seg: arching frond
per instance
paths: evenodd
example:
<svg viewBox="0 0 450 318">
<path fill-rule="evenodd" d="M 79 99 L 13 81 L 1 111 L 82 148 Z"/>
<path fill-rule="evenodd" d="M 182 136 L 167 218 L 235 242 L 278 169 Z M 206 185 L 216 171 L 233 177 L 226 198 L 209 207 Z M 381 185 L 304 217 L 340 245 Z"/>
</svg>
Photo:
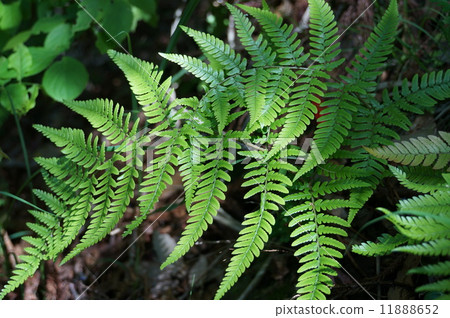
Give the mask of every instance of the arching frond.
<svg viewBox="0 0 450 318">
<path fill-rule="evenodd" d="M 450 134 L 445 132 L 440 132 L 440 137 L 431 135 L 427 137 L 412 138 L 406 141 L 398 142 L 390 146 L 385 146 L 374 149 L 367 148 L 366 150 L 371 154 L 377 157 L 405 165 L 417 166 L 415 165 L 433 166 L 434 169 L 450 168 L 447 167 L 450 161 Z"/>
<path fill-rule="evenodd" d="M 211 35 L 182 26 L 181 28 L 190 36 L 193 38 L 210 61 L 213 67 L 217 64 L 218 67 L 220 67 L 226 71 L 228 76 L 236 75 L 245 70 L 247 62 L 245 58 L 243 58 L 237 53 L 227 44 L 226 44 L 221 40 Z"/>
<path fill-rule="evenodd" d="M 279 172 L 280 169 L 285 169 L 292 172 L 297 169 L 292 165 L 275 160 L 268 162 L 261 161 L 261 157 L 258 153 L 255 159 L 255 153 L 249 152 L 243 152 L 241 154 L 257 160 L 246 165 L 245 169 L 250 170 L 244 177 L 245 181 L 242 186 L 247 187 L 252 187 L 246 194 L 244 198 L 257 196 L 259 203 L 259 210 L 246 214 L 245 221 L 241 224 L 246 227 L 240 231 L 238 239 L 234 246 L 233 256 L 228 266 L 224 277 L 216 294 L 215 299 L 219 299 L 236 283 L 238 279 L 260 253 L 268 239 L 272 231 L 272 227 L 275 223 L 275 219 L 270 212 L 279 210 L 278 205 L 284 205 L 284 199 L 278 194 L 285 194 L 289 192 L 285 185 L 290 186 L 292 182 Z"/>
<path fill-rule="evenodd" d="M 268 44 L 268 42 L 264 39 L 262 35 L 259 35 L 256 40 L 253 37 L 253 33 L 255 29 L 252 25 L 249 19 L 237 8 L 227 3 L 227 6 L 234 18 L 237 34 L 242 44 L 252 57 L 254 63 L 253 67 L 268 66 L 272 65 L 276 58 L 276 54 Z"/>
<path fill-rule="evenodd" d="M 196 146 L 200 152 L 199 156 L 201 165 L 199 168 L 200 180 L 193 180 L 190 184 L 197 183 L 196 190 L 189 211 L 189 217 L 188 224 L 184 230 L 180 239 L 175 248 L 164 263 L 160 266 L 163 268 L 173 263 L 182 257 L 194 244 L 212 222 L 220 205 L 219 200 L 225 200 L 226 186 L 224 182 L 231 181 L 228 172 L 232 170 L 232 166 L 227 160 L 234 160 L 233 154 L 228 151 L 229 147 L 236 148 L 237 146 L 232 140 L 230 135 L 227 134 L 221 138 L 210 139 L 208 138 L 196 138 Z"/>
<path fill-rule="evenodd" d="M 129 55 L 123 54 L 109 49 L 108 54 L 124 73 L 130 84 L 130 86 L 138 101 L 143 107 L 144 114 L 145 114 L 149 123 L 159 123 L 164 126 L 164 123 L 160 123 L 164 120 L 167 115 L 167 107 L 169 100 L 171 89 L 170 91 L 171 78 L 168 78 L 161 83 L 162 77 L 162 73 L 156 66 L 152 64 Z"/>
</svg>

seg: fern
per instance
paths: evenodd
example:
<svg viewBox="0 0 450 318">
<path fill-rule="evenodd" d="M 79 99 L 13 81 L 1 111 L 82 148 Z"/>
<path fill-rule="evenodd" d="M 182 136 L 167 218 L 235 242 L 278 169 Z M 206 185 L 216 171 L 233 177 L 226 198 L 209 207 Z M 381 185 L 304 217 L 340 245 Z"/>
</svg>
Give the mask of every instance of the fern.
<svg viewBox="0 0 450 318">
<path fill-rule="evenodd" d="M 138 216 L 124 226 L 123 235 L 129 235 L 154 211 L 163 192 L 171 183 L 176 170 L 180 172 L 185 193 L 185 204 L 189 219 L 177 245 L 163 264 L 162 269 L 183 257 L 208 228 L 226 195 L 234 166 L 242 162 L 247 172 L 244 177 L 245 198 L 258 203 L 255 211 L 246 214 L 228 266 L 215 298 L 221 299 L 260 255 L 278 219 L 289 220 L 289 230 L 299 262 L 297 292 L 300 299 L 324 299 L 330 293 L 345 247 L 340 238 L 346 236 L 352 221 L 383 179 L 393 174 L 405 186 L 422 194 L 400 201 L 398 214 L 386 211 L 387 218 L 397 226 L 400 234 L 382 236 L 378 243 L 368 243 L 354 248 L 355 253 L 383 255 L 391 251 L 405 251 L 420 255 L 427 253 L 443 258 L 448 252 L 448 177 L 441 172 L 448 167 L 449 133 L 397 142 L 401 130 L 410 130 L 410 116 L 430 110 L 437 103 L 450 97 L 450 71 L 433 72 L 402 81 L 402 87 L 384 91 L 380 97 L 375 92 L 377 81 L 392 50 L 399 18 L 396 1 L 392 0 L 384 15 L 344 74 L 337 78 L 333 75 L 345 59 L 340 56 L 339 31 L 331 7 L 323 0 L 310 0 L 309 50 L 305 50 L 293 25 L 286 23 L 264 5 L 263 9 L 242 5 L 227 7 L 234 19 L 237 36 L 246 52 L 238 52 L 214 36 L 185 27 L 181 29 L 196 42 L 207 60 L 180 54 L 160 54 L 202 80 L 204 91 L 201 97 L 175 98 L 171 86 L 172 79 L 165 76 L 155 65 L 125 54 L 109 50 L 108 55 L 124 73 L 145 117 L 145 123 L 131 121 L 131 115 L 121 106 L 109 100 L 67 101 L 66 106 L 86 119 L 105 139 L 70 128 L 56 129 L 36 124 L 35 128 L 61 149 L 61 158 L 35 158 L 43 170 L 43 178 L 52 193 L 36 190 L 36 195 L 50 211 L 30 210 L 36 221 L 27 225 L 35 234 L 24 239 L 31 245 L 0 295 L 0 299 L 21 284 L 36 271 L 40 263 L 64 254 L 63 263 L 105 237 L 116 227 L 137 192 Z M 448 261 L 443 261 L 416 269 L 416 273 L 448 277 Z M 296 140 L 310 136 L 310 131 L 314 137 L 309 154 L 301 150 Z M 445 290 L 449 281 L 444 279 L 418 290 Z M 425 167 L 399 168 L 385 166 L 388 161 Z M 335 214 L 336 209 L 344 212 L 340 218 Z M 66 252 L 79 235 L 79 240 Z"/>
<path fill-rule="evenodd" d="M 297 286 L 300 299 L 325 299 L 333 284 L 330 276 L 338 275 L 334 269 L 340 267 L 337 259 L 342 258 L 342 254 L 339 250 L 345 249 L 344 244 L 332 236 L 347 236 L 345 228 L 349 226 L 348 221 L 326 212 L 335 209 L 352 207 L 356 204 L 352 200 L 338 199 L 325 199 L 325 195 L 367 185 L 363 182 L 349 179 L 345 181 L 333 180 L 326 182 L 305 183 L 295 190 L 295 193 L 286 197 L 286 201 L 293 201 L 297 203 L 285 213 L 291 219 L 289 226 L 295 228 L 291 235 L 295 240 L 292 245 L 297 248 L 294 256 L 301 256 L 299 261 L 301 265 L 298 271 L 300 275 Z"/>
<path fill-rule="evenodd" d="M 418 287 L 415 292 L 440 292 L 442 298 L 448 297 L 450 288 L 448 276 L 450 271 L 449 263 L 444 259 L 450 255 L 450 200 L 450 182 L 443 176 L 438 184 L 425 180 L 421 182 L 411 182 L 406 177 L 406 172 L 399 168 L 390 167 L 393 174 L 404 186 L 417 192 L 428 193 L 400 201 L 398 205 L 398 212 L 392 213 L 385 209 L 380 209 L 395 226 L 399 233 L 395 239 L 388 236 L 382 236 L 379 243 L 368 242 L 352 248 L 354 252 L 365 255 L 380 255 L 392 252 L 404 252 L 417 255 L 438 257 L 438 262 L 410 270 L 409 274 L 421 274 L 438 277 L 438 281 Z M 424 167 L 429 167 L 438 158 L 443 158 L 448 151 L 448 145 L 437 136 L 429 136 L 428 139 L 423 138 L 411 139 L 402 143 L 398 143 L 394 149 L 381 151 L 378 149 L 369 151 L 375 155 L 394 161 L 414 166 L 420 164 Z M 419 155 L 407 155 L 400 158 L 397 149 L 404 153 L 406 146 L 411 153 Z M 442 164 L 442 160 L 438 159 L 439 164 L 435 164 L 433 168 L 445 168 L 446 164 Z M 442 139 L 446 140 L 447 135 L 441 132 Z"/>
<path fill-rule="evenodd" d="M 225 199 L 226 186 L 224 181 L 231 181 L 228 172 L 232 170 L 232 166 L 226 159 L 233 159 L 231 154 L 226 149 L 231 145 L 227 139 L 231 136 L 224 136 L 224 139 L 218 139 L 213 145 L 205 144 L 199 145 L 203 151 L 200 171 L 201 177 L 196 188 L 195 196 L 192 200 L 189 209 L 190 218 L 180 240 L 175 248 L 160 268 L 163 268 L 179 259 L 182 256 L 190 249 L 206 229 L 208 225 L 212 223 L 213 219 L 220 205 L 218 199 Z M 207 143 L 209 139 L 204 139 Z"/>
<path fill-rule="evenodd" d="M 332 61 L 340 52 L 339 43 L 335 43 L 338 38 L 336 35 L 337 29 L 333 14 L 328 4 L 323 1 L 310 1 L 310 8 L 311 19 L 310 28 L 310 36 L 311 56 L 305 55 L 311 59 L 306 70 L 300 69 L 295 73 L 296 81 L 299 85 L 292 88 L 292 96 L 286 112 L 285 121 L 278 140 L 274 145 L 269 157 L 279 151 L 296 138 L 303 134 L 317 111 L 316 105 L 321 103 L 320 97 L 322 97 L 327 90 L 327 86 L 324 80 L 331 78 L 325 71 L 330 72 L 336 67 L 343 62 L 343 59 Z M 302 60 L 297 62 L 295 66 L 301 66 Z M 295 50 L 295 45 L 290 50 Z"/>
<path fill-rule="evenodd" d="M 347 67 L 348 76 L 342 76 L 342 82 L 336 83 L 331 86 L 335 90 L 328 92 L 324 97 L 328 100 L 322 104 L 325 108 L 323 112 L 322 122 L 318 124 L 315 134 L 315 140 L 322 157 L 326 159 L 332 156 L 340 147 L 351 126 L 351 122 L 361 103 L 360 99 L 355 98 L 354 94 L 370 95 L 374 90 L 376 85 L 373 80 L 381 74 L 383 63 L 391 52 L 398 21 L 397 1 L 391 1 L 389 6 L 382 18 L 356 57 L 352 64 L 353 69 Z M 297 177 L 305 173 L 310 170 L 319 163 L 314 157 L 310 157 L 305 163 L 298 173 Z"/>
<path fill-rule="evenodd" d="M 434 169 L 442 169 L 448 166 L 450 159 L 450 134 L 445 132 L 440 132 L 441 138 L 431 135 L 426 138 L 425 137 L 411 138 L 410 140 L 396 143 L 390 146 L 385 146 L 380 148 L 372 149 L 368 148 L 367 151 L 373 155 L 380 158 L 389 160 L 401 164 L 414 166 L 419 165 L 428 166 L 432 165 Z"/>
<path fill-rule="evenodd" d="M 211 35 L 182 26 L 181 28 L 190 36 L 193 38 L 205 54 L 210 62 L 212 67 L 214 67 L 225 70 L 228 76 L 233 76 L 246 69 L 247 60 L 243 58 L 230 47 L 221 40 Z"/>
<path fill-rule="evenodd" d="M 220 299 L 235 284 L 238 279 L 255 258 L 259 256 L 272 231 L 272 227 L 275 223 L 275 219 L 270 212 L 279 210 L 278 205 L 284 205 L 284 199 L 278 194 L 285 194 L 289 192 L 285 185 L 291 185 L 291 181 L 284 175 L 280 173 L 281 169 L 292 172 L 297 171 L 295 167 L 289 163 L 276 160 L 265 162 L 261 160 L 261 154 L 258 152 L 241 152 L 241 155 L 258 160 L 245 165 L 245 169 L 250 170 L 243 178 L 247 180 L 241 185 L 244 187 L 253 187 L 246 194 L 244 198 L 257 196 L 259 203 L 259 210 L 246 214 L 245 221 L 241 224 L 246 227 L 240 231 L 238 239 L 234 246 L 233 256 L 230 261 L 224 277 L 215 298 Z"/>
</svg>

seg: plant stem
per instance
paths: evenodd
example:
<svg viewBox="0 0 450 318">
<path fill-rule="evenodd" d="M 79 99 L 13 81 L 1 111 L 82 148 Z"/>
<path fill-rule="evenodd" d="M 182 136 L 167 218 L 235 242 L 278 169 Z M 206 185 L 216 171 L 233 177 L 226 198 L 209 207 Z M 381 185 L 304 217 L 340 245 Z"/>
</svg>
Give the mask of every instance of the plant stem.
<svg viewBox="0 0 450 318">
<path fill-rule="evenodd" d="M 174 49 L 179 37 L 181 30 L 179 26 L 184 24 L 189 20 L 198 4 L 199 4 L 200 0 L 189 0 L 186 5 L 185 9 L 184 9 L 176 28 L 171 37 L 165 53 L 169 53 L 173 52 Z M 167 60 L 163 59 L 159 67 L 159 70 L 164 70 L 167 65 Z"/>
<path fill-rule="evenodd" d="M 32 177 L 27 148 L 25 142 L 25 140 L 21 126 L 20 121 L 17 114 L 14 103 L 12 99 L 8 90 L 4 87 L 3 88 L 7 94 L 8 98 L 10 102 L 11 108 L 13 112 L 14 119 L 18 130 L 19 138 L 24 158 L 24 161 L 29 182 L 29 187 L 32 200 L 33 204 L 36 204 L 35 198 L 32 189 L 33 189 L 32 180 L 31 182 Z"/>
</svg>

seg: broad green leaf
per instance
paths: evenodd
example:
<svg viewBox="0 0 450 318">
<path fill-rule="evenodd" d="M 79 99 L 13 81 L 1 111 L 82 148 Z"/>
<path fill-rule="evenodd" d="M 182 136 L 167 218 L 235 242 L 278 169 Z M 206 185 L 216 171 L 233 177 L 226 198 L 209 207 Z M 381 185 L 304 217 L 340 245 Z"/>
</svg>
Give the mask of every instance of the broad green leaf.
<svg viewBox="0 0 450 318">
<path fill-rule="evenodd" d="M 77 16 L 75 25 L 72 28 L 72 32 L 75 33 L 81 31 L 83 31 L 89 29 L 91 22 L 93 22 L 92 18 L 87 14 L 84 10 L 80 9 L 81 10 L 77 12 Z"/>
<path fill-rule="evenodd" d="M 20 83 L 15 83 L 7 86 L 1 90 L 0 95 L 0 104 L 13 115 L 13 112 L 12 102 L 16 112 L 19 116 L 24 115 L 31 109 L 35 107 L 35 101 L 38 94 L 39 89 L 37 85 L 33 85 L 27 89 L 25 85 Z"/>
<path fill-rule="evenodd" d="M 104 29 L 98 33 L 98 37 L 96 43 L 96 45 L 101 52 L 106 52 L 107 49 L 112 49 L 117 48 L 117 42 L 121 42 L 126 36 L 131 29 L 133 21 L 133 16 L 131 6 L 124 1 L 116 1 L 105 8 L 104 17 L 101 22 L 101 24 Z"/>
<path fill-rule="evenodd" d="M 31 31 L 24 31 L 19 33 L 10 39 L 8 41 L 3 48 L 3 51 L 7 51 L 16 48 L 18 45 L 23 44 L 29 39 L 31 35 Z"/>
<path fill-rule="evenodd" d="M 130 0 L 129 2 L 133 5 L 144 11 L 146 13 L 152 15 L 156 15 L 156 8 L 157 8 L 155 0 Z"/>
<path fill-rule="evenodd" d="M 133 15 L 135 16 L 137 15 L 139 19 L 145 20 L 148 23 L 153 26 L 155 26 L 158 20 L 157 15 L 157 5 L 156 0 L 130 0 L 130 4 L 134 6 L 140 10 L 142 12 L 137 12 L 133 10 Z"/>
<path fill-rule="evenodd" d="M 88 81 L 88 73 L 83 64 L 76 60 L 70 57 L 65 57 L 60 61 L 56 62 L 45 71 L 42 84 L 46 92 L 54 99 L 60 101 L 74 99 L 80 95 L 84 89 Z"/>
<path fill-rule="evenodd" d="M 10 55 L 8 59 L 9 63 L 9 69 L 16 70 L 16 77 L 20 82 L 22 79 L 32 66 L 32 57 L 30 53 L 28 48 L 22 44 L 16 47 L 16 49 L 14 53 Z"/>
<path fill-rule="evenodd" d="M 45 33 L 49 33 L 50 32 L 60 25 L 64 23 L 65 19 L 61 16 L 54 16 L 50 17 L 45 17 L 41 18 L 33 25 L 32 30 L 31 30 L 33 34 Z"/>
<path fill-rule="evenodd" d="M 72 34 L 71 26 L 67 24 L 60 24 L 51 31 L 47 36 L 44 43 L 45 48 L 53 49 L 55 51 L 62 52 L 66 50 L 70 47 L 71 42 Z"/>
<path fill-rule="evenodd" d="M 31 76 L 39 73 L 46 69 L 58 55 L 59 53 L 51 48 L 39 47 L 28 47 L 29 53 L 31 54 L 33 63 L 25 75 L 27 76 Z"/>
<path fill-rule="evenodd" d="M 99 19 L 103 16 L 105 8 L 106 8 L 110 5 L 111 1 L 109 0 L 84 0 L 81 4 L 92 16 L 98 20 Z M 84 11 L 82 8 L 79 9 Z"/>
<path fill-rule="evenodd" d="M 8 59 L 5 57 L 1 56 L 0 59 L 0 85 L 4 85 L 8 83 L 12 78 L 15 78 L 16 72 L 13 70 L 8 69 L 9 63 Z"/>
<path fill-rule="evenodd" d="M 20 23 L 22 19 L 22 15 L 20 9 L 20 1 L 18 1 L 8 4 L 3 4 L 3 2 L 0 2 L 0 30 L 4 30 L 11 29 L 16 27 L 21 24 Z"/>
</svg>

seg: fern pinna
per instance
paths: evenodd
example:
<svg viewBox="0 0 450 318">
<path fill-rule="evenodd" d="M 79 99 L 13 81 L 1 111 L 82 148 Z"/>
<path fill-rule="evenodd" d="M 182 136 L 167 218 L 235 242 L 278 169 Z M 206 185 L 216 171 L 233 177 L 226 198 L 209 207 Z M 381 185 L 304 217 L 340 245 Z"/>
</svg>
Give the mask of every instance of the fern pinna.
<svg viewBox="0 0 450 318">
<path fill-rule="evenodd" d="M 208 61 L 180 54 L 161 54 L 167 59 L 179 65 L 204 82 L 205 92 L 201 98 L 172 98 L 171 78 L 165 78 L 155 65 L 111 50 L 108 54 L 124 73 L 146 119 L 145 130 L 138 120 L 132 124 L 123 107 L 108 100 L 70 101 L 65 104 L 75 112 L 85 117 L 108 141 L 112 148 L 99 143 L 99 139 L 75 129 L 35 126 L 38 130 L 63 150 L 61 158 L 38 158 L 37 162 L 44 168 L 44 179 L 53 193 L 36 190 L 36 194 L 47 206 L 49 211 L 30 211 L 37 221 L 28 225 L 37 235 L 25 239 L 31 244 L 10 281 L 0 293 L 2 298 L 35 272 L 41 261 L 55 258 L 69 247 L 79 232 L 84 232 L 79 241 L 64 258 L 65 262 L 106 236 L 118 223 L 138 187 L 139 215 L 124 229 L 127 236 L 145 220 L 178 169 L 184 185 L 186 209 L 190 217 L 177 245 L 163 264 L 163 268 L 183 257 L 208 228 L 226 196 L 234 165 L 244 163 L 246 198 L 258 203 L 256 210 L 246 214 L 227 269 L 216 295 L 217 299 L 222 298 L 261 252 L 268 241 L 277 216 L 281 214 L 288 222 L 299 262 L 298 297 L 304 299 L 324 299 L 330 292 L 344 247 L 339 238 L 346 235 L 352 220 L 383 178 L 390 174 L 383 156 L 373 157 L 373 149 L 384 146 L 391 148 L 401 129 L 408 130 L 411 125 L 408 114 L 421 114 L 439 101 L 450 97 L 450 72 L 434 72 L 403 82 L 401 89 L 385 90 L 380 98 L 375 94 L 376 82 L 392 49 L 398 22 L 397 2 L 393 0 L 358 55 L 347 65 L 347 74 L 335 79 L 330 74 L 345 61 L 340 56 L 338 28 L 331 7 L 323 0 L 309 0 L 310 14 L 308 53 L 293 27 L 268 10 L 242 5 L 226 5 L 234 19 L 236 32 L 246 52 L 237 52 L 221 40 L 211 35 L 185 27 L 183 31 L 198 44 Z M 315 132 L 310 153 L 306 154 L 297 141 L 311 131 Z M 153 147 L 152 156 L 145 165 L 143 159 Z M 259 24 L 261 32 L 257 31 L 249 16 Z M 235 121 L 244 122 L 238 129 L 233 129 Z M 323 108 L 318 115 L 318 103 Z M 347 213 L 336 214 L 337 209 Z"/>
<path fill-rule="evenodd" d="M 397 180 L 405 187 L 420 193 L 421 194 L 411 198 L 401 200 L 398 204 L 398 210 L 394 212 L 381 208 L 388 220 L 394 224 L 398 232 L 395 236 L 384 234 L 378 238 L 378 243 L 368 242 L 353 246 L 353 251 L 366 256 L 377 256 L 395 252 L 404 252 L 422 256 L 424 265 L 420 267 L 409 270 L 408 274 L 420 274 L 430 276 L 430 282 L 416 288 L 416 292 L 431 294 L 426 298 L 450 299 L 450 263 L 447 259 L 450 255 L 450 173 L 450 133 L 440 132 L 438 136 L 413 138 L 388 146 L 367 150 L 375 156 L 410 166 L 401 168 L 390 166 L 390 170 Z"/>
</svg>

